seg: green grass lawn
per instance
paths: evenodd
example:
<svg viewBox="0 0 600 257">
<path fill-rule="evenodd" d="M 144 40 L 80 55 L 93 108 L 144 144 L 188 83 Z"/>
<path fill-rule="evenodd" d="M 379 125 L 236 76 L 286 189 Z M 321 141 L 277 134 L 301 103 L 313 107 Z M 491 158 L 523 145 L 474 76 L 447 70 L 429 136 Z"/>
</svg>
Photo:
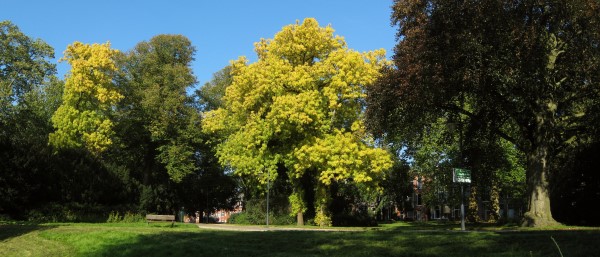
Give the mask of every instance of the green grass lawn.
<svg viewBox="0 0 600 257">
<path fill-rule="evenodd" d="M 156 223 L 148 225 L 144 223 L 126 224 L 60 224 L 0 224 L 0 256 L 200 256 L 379 256 L 560 256 L 556 246 L 550 237 L 555 239 L 560 247 L 564 256 L 600 256 L 600 230 L 564 227 L 542 231 L 526 230 L 514 232 L 515 227 L 499 227 L 487 226 L 471 227 L 480 231 L 466 233 L 453 231 L 457 225 L 430 223 L 425 224 L 411 223 L 397 223 L 384 225 L 374 230 L 330 232 L 322 231 L 278 231 L 256 232 L 215 231 L 201 230 L 191 224 L 178 224 L 172 228 L 167 224 Z"/>
</svg>

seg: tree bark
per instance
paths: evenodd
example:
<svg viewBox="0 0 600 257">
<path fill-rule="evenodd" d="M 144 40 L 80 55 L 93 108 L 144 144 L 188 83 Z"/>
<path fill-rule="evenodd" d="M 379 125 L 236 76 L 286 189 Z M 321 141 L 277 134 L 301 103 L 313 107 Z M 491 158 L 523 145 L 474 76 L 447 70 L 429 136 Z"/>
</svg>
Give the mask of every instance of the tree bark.
<svg viewBox="0 0 600 257">
<path fill-rule="evenodd" d="M 528 155 L 527 164 L 527 190 L 526 194 L 527 200 L 527 211 L 524 215 L 522 223 L 522 226 L 535 227 L 544 227 L 559 224 L 553 218 L 551 213 L 548 174 L 549 173 L 548 162 L 550 149 L 548 143 L 549 137 L 538 135 L 536 142 L 532 145 L 532 149 Z"/>
<path fill-rule="evenodd" d="M 304 226 L 303 212 L 302 214 L 302 212 L 298 212 L 297 215 L 297 225 L 300 226 Z"/>
</svg>

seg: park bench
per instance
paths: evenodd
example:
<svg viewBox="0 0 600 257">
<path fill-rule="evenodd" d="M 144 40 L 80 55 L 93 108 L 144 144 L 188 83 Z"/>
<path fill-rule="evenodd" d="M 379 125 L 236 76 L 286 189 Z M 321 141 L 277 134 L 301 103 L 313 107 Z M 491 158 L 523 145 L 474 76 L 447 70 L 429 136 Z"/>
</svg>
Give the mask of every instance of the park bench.
<svg viewBox="0 0 600 257">
<path fill-rule="evenodd" d="M 147 214 L 146 216 L 146 220 L 148 224 L 151 222 L 159 221 L 166 222 L 170 221 L 172 223 L 171 226 L 171 228 L 174 224 L 175 220 L 175 215 L 163 215 Z"/>
</svg>

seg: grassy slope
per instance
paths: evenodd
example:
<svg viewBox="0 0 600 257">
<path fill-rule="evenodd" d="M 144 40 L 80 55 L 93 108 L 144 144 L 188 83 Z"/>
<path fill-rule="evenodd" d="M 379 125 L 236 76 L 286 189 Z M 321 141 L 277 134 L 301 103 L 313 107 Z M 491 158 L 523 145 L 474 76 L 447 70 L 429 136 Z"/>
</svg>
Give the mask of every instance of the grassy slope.
<svg viewBox="0 0 600 257">
<path fill-rule="evenodd" d="M 490 231 L 466 233 L 446 231 L 449 227 L 428 225 L 408 226 L 401 223 L 386 226 L 379 230 L 352 232 L 292 231 L 246 232 L 216 231 L 203 231 L 192 225 L 178 225 L 173 228 L 159 224 L 139 224 L 58 224 L 36 225 L 0 225 L 0 256 L 194 256 L 372 256 L 559 256 L 556 247 L 549 236 L 554 237 L 559 244 L 565 256 L 596 256 L 600 254 L 600 230 L 579 230 L 573 231 L 561 230 L 506 232 L 501 233 Z M 417 229 L 426 229 L 435 231 L 422 232 Z"/>
</svg>

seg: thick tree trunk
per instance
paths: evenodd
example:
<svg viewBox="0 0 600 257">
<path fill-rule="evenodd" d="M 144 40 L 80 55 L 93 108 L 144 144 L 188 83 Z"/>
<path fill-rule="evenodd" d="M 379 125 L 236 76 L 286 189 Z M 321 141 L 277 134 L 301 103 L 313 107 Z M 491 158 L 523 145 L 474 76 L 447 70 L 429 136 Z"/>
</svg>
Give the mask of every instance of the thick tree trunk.
<svg viewBox="0 0 600 257">
<path fill-rule="evenodd" d="M 527 200 L 527 211 L 524 215 L 522 223 L 522 226 L 535 227 L 543 227 L 558 224 L 553 218 L 551 213 L 548 174 L 549 171 L 548 166 L 549 148 L 547 143 L 543 142 L 538 142 L 533 148 L 531 152 L 528 156 L 527 177 L 527 190 L 526 194 Z M 546 138 L 541 139 L 545 140 Z"/>
<path fill-rule="evenodd" d="M 304 226 L 303 212 L 302 214 L 302 212 L 298 212 L 297 215 L 297 225 L 300 226 Z"/>
</svg>

